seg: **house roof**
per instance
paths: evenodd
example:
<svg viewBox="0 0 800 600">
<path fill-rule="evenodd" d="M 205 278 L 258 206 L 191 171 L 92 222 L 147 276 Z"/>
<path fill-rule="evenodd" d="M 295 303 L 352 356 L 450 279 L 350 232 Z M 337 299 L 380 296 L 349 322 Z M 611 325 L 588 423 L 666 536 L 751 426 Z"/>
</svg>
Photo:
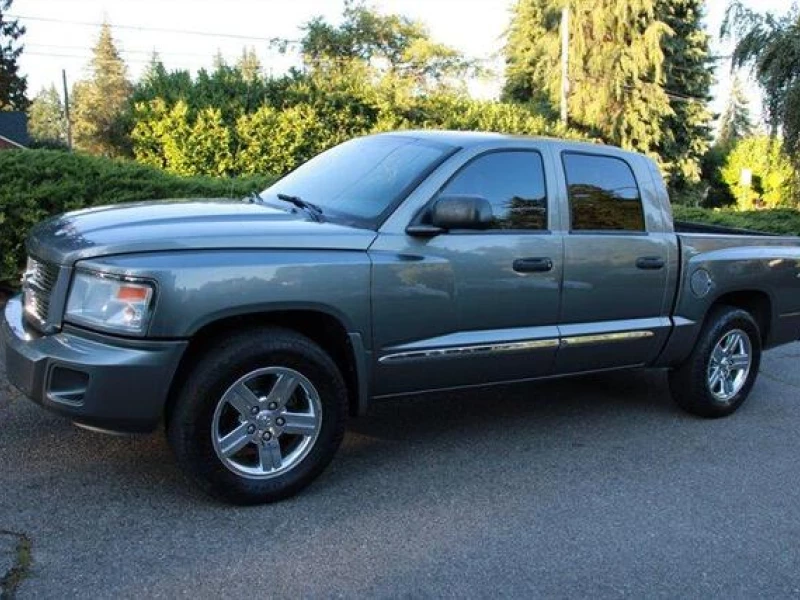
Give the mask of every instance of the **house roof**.
<svg viewBox="0 0 800 600">
<path fill-rule="evenodd" d="M 11 143 L 23 146 L 28 146 L 31 142 L 27 128 L 27 116 L 24 112 L 14 111 L 0 111 L 0 136 Z"/>
</svg>

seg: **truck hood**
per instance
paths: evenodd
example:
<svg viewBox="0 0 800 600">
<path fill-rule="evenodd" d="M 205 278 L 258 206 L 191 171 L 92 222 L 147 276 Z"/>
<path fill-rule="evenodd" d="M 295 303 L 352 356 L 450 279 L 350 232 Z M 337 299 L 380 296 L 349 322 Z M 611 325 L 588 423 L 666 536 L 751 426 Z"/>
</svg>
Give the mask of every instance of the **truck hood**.
<svg viewBox="0 0 800 600">
<path fill-rule="evenodd" d="M 303 213 L 291 213 L 261 204 L 254 204 L 238 201 L 211 199 L 207 200 L 144 202 L 88 209 L 64 214 L 45 221 L 35 227 L 28 238 L 28 252 L 38 258 L 52 263 L 72 265 L 77 260 L 108 255 L 173 250 L 248 248 L 366 250 L 377 234 L 373 231 L 329 223 L 318 223 L 307 219 Z"/>
</svg>

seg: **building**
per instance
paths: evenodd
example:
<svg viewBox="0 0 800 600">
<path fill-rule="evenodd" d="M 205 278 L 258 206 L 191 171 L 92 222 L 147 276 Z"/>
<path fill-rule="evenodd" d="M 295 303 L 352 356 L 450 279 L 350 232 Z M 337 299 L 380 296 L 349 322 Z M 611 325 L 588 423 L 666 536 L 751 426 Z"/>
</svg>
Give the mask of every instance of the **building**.
<svg viewBox="0 0 800 600">
<path fill-rule="evenodd" d="M 27 128 L 27 116 L 24 112 L 12 111 L 0 111 L 0 151 L 10 149 L 27 148 L 31 142 Z"/>
</svg>

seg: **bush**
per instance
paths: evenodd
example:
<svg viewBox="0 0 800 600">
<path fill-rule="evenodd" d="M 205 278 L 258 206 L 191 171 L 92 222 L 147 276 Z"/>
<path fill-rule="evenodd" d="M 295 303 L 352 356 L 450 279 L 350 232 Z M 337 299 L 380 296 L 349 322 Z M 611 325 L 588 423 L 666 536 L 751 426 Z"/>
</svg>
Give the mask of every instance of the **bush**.
<svg viewBox="0 0 800 600">
<path fill-rule="evenodd" d="M 207 177 L 180 177 L 167 174 L 155 168 L 128 161 L 121 161 L 51 150 L 12 150 L 0 152 L 0 227 L 3 233 L 0 239 L 0 284 L 16 286 L 25 260 L 24 240 L 31 227 L 49 216 L 80 208 L 151 199 L 206 197 L 243 197 L 256 190 L 265 188 L 273 178 L 269 176 L 256 176 L 234 179 L 218 179 Z"/>
<path fill-rule="evenodd" d="M 760 207 L 768 208 L 796 206 L 798 200 L 795 196 L 793 171 L 790 161 L 783 151 L 779 140 L 763 136 L 743 138 L 733 147 L 721 171 L 723 181 L 727 184 L 735 198 L 738 209 L 747 210 Z M 743 169 L 749 169 L 752 174 L 752 182 L 750 186 L 741 186 L 741 174 Z"/>
<path fill-rule="evenodd" d="M 674 220 L 696 222 L 722 226 L 760 231 L 784 235 L 800 235 L 800 211 L 789 208 L 783 208 L 767 210 L 738 211 L 729 209 L 707 209 L 673 205 Z"/>
</svg>

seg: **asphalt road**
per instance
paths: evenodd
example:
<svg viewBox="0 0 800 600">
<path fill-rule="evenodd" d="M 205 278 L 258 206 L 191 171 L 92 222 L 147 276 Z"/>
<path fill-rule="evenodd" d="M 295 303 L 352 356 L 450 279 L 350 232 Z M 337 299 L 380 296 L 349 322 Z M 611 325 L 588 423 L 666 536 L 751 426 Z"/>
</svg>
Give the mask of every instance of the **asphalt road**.
<svg viewBox="0 0 800 600">
<path fill-rule="evenodd" d="M 663 373 L 621 373 L 385 404 L 352 425 L 340 454 L 326 474 L 298 498 L 270 506 L 237 509 L 211 502 L 188 486 L 176 469 L 162 436 L 115 438 L 85 432 L 23 400 L 0 378 L 0 529 L 25 534 L 32 544 L 32 567 L 17 591 L 20 598 L 109 597 L 445 597 L 784 597 L 800 595 L 800 343 L 766 353 L 761 376 L 748 403 L 734 417 L 710 422 L 684 415 L 672 405 Z"/>
</svg>

